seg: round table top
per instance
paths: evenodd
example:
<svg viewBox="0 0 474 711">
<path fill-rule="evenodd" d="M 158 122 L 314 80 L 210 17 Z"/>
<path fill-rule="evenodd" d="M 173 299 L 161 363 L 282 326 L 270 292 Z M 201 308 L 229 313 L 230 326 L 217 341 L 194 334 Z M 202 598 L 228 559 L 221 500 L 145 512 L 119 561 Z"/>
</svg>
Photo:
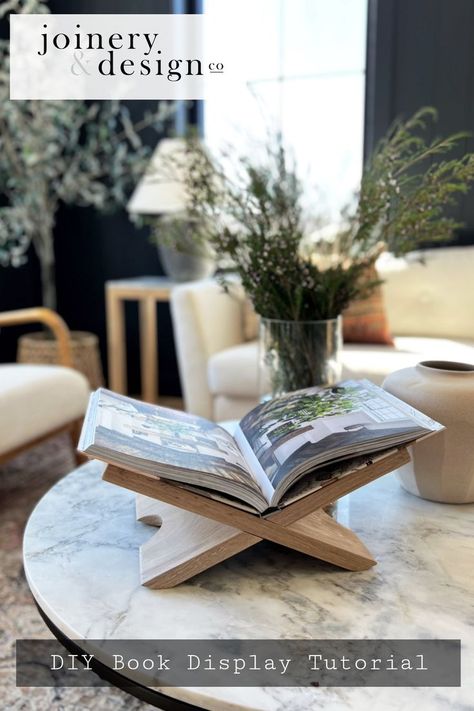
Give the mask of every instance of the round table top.
<svg viewBox="0 0 474 711">
<path fill-rule="evenodd" d="M 324 707 L 325 711 L 364 709 L 371 705 L 383 709 L 417 708 L 439 709 L 469 707 L 474 697 L 474 637 L 472 625 L 474 618 L 474 505 L 459 506 L 430 503 L 406 493 L 393 475 L 385 476 L 339 501 L 338 520 L 351 528 L 367 543 L 379 564 L 363 573 L 350 573 L 265 542 L 258 545 L 172 589 L 152 590 L 139 585 L 138 547 L 157 531 L 135 520 L 134 494 L 101 480 L 103 465 L 92 461 L 62 479 L 41 500 L 30 517 L 24 539 L 24 565 L 30 588 L 39 606 L 58 629 L 69 639 L 194 639 L 224 638 L 248 639 L 447 638 L 462 639 L 463 686 L 459 688 L 162 688 L 165 695 L 208 709 L 301 710 Z"/>
</svg>

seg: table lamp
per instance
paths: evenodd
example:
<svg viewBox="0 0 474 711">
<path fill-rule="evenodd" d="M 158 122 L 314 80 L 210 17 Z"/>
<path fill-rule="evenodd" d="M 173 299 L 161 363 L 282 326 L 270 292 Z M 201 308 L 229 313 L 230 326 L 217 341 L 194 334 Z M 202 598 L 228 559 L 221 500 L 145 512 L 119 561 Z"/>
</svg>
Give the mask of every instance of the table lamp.
<svg viewBox="0 0 474 711">
<path fill-rule="evenodd" d="M 131 216 L 139 215 L 156 218 L 153 222 L 153 239 L 157 243 L 160 260 L 165 271 L 173 280 L 181 282 L 205 278 L 211 275 L 215 270 L 215 261 L 211 256 L 209 250 L 192 240 L 192 225 L 186 218 L 186 211 L 189 205 L 189 199 L 186 188 L 186 167 L 188 160 L 186 141 L 182 138 L 167 138 L 161 140 L 154 152 L 147 169 L 134 191 L 127 206 L 128 211 Z M 160 227 L 166 219 L 174 219 L 178 227 L 176 232 L 179 239 L 179 245 L 160 241 Z"/>
</svg>

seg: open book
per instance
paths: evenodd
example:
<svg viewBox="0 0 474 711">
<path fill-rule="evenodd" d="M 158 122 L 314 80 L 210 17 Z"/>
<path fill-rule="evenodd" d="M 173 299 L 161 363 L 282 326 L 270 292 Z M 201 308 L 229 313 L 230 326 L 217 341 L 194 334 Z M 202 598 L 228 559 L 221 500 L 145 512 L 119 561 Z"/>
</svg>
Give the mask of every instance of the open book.
<svg viewBox="0 0 474 711">
<path fill-rule="evenodd" d="M 78 448 L 87 455 L 130 470 L 154 475 L 241 508 L 260 513 L 285 505 L 342 476 L 346 476 L 388 450 L 407 444 L 442 429 L 443 426 L 366 380 L 344 382 L 328 388 L 315 387 L 291 393 L 258 405 L 237 424 L 232 436 L 225 428 L 203 418 L 182 412 L 145 403 L 102 389 L 92 393 Z"/>
</svg>

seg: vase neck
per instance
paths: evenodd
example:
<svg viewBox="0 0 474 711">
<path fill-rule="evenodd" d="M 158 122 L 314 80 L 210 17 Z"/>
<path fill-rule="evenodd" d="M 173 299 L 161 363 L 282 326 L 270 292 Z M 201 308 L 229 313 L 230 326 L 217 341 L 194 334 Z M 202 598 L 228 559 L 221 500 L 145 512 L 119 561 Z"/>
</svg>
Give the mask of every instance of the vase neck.
<svg viewBox="0 0 474 711">
<path fill-rule="evenodd" d="M 428 376 L 450 375 L 458 377 L 474 377 L 474 364 L 450 361 L 444 361 L 430 360 L 418 363 L 416 367 L 423 375 Z"/>
</svg>

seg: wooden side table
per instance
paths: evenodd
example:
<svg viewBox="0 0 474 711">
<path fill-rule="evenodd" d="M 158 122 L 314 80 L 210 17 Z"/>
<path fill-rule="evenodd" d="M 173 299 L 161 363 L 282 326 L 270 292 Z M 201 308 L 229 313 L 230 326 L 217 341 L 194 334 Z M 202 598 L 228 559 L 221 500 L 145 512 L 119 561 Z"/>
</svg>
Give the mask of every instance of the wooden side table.
<svg viewBox="0 0 474 711">
<path fill-rule="evenodd" d="M 124 307 L 124 301 L 139 301 L 140 352 L 142 385 L 142 399 L 149 402 L 155 402 L 158 395 L 158 337 L 156 307 L 157 302 L 169 302 L 170 294 L 176 283 L 166 277 L 141 277 L 121 280 L 106 281 L 106 306 L 109 382 L 112 390 L 125 394 L 127 389 L 126 374 L 126 349 Z"/>
</svg>

